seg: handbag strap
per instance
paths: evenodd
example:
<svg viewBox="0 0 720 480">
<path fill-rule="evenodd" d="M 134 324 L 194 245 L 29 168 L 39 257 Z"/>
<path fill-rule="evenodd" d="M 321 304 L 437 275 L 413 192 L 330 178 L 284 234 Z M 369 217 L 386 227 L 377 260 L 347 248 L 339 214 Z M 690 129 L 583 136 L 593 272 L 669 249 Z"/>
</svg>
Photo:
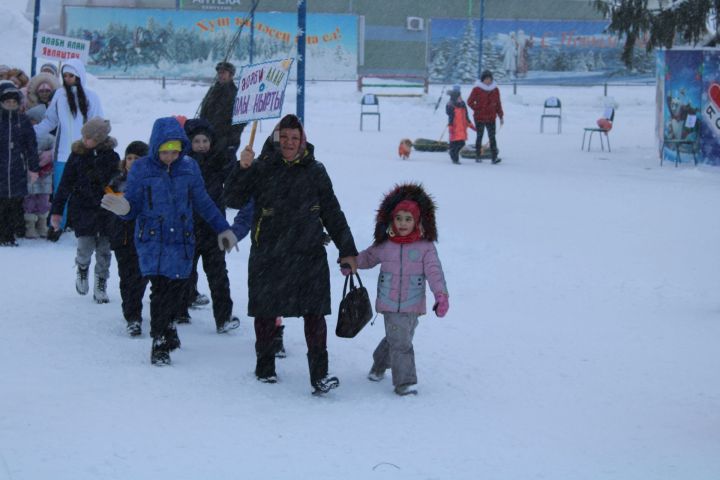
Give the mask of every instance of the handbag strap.
<svg viewBox="0 0 720 480">
<path fill-rule="evenodd" d="M 355 290 L 356 288 L 353 278 L 353 274 L 351 274 L 347 276 L 346 275 L 345 279 L 343 291 L 343 298 L 346 296 L 348 287 L 348 281 L 350 285 L 350 291 Z M 354 276 L 357 277 L 357 280 L 360 288 L 364 287 L 363 286 L 362 282 L 359 275 L 356 270 L 354 274 Z"/>
</svg>

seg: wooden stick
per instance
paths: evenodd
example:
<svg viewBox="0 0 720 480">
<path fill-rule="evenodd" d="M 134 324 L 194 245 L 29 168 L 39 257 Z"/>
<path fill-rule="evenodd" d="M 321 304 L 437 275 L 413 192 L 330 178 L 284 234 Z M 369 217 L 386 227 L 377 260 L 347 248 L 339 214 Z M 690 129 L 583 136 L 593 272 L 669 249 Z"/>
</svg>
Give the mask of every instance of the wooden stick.
<svg viewBox="0 0 720 480">
<path fill-rule="evenodd" d="M 253 123 L 250 136 L 249 143 L 251 150 L 253 146 L 256 133 L 258 121 L 256 119 Z"/>
</svg>

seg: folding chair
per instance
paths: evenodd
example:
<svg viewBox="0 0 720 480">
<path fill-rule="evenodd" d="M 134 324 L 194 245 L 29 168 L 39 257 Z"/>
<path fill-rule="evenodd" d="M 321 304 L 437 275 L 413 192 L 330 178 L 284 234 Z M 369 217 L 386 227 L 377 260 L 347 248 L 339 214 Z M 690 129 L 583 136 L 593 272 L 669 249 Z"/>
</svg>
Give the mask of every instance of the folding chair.
<svg viewBox="0 0 720 480">
<path fill-rule="evenodd" d="M 671 150 L 675 149 L 675 166 L 677 167 L 681 159 L 681 152 L 688 153 L 692 153 L 695 167 L 697 164 L 697 159 L 696 155 L 699 144 L 697 130 L 698 126 L 696 114 L 688 114 L 684 122 L 680 139 L 670 138 L 664 134 L 663 143 L 663 148 L 661 153 L 660 164 L 662 167 L 665 154 L 665 146 Z"/>
<path fill-rule="evenodd" d="M 589 132 L 587 151 L 590 151 L 591 143 L 593 134 L 597 132 L 599 134 L 601 145 L 601 150 L 604 151 L 603 135 L 607 141 L 608 151 L 611 152 L 610 144 L 608 135 L 614 121 L 614 117 L 615 111 L 613 107 L 607 107 L 604 112 L 602 119 L 609 121 L 609 128 L 603 128 L 599 126 L 595 127 L 588 127 L 584 128 L 583 139 L 581 150 L 584 149 L 586 134 Z"/>
<path fill-rule="evenodd" d="M 540 133 L 544 133 L 544 120 L 547 118 L 553 119 L 557 119 L 557 133 L 560 134 L 562 126 L 562 112 L 561 101 L 556 97 L 550 97 L 545 100 L 540 120 Z"/>
<path fill-rule="evenodd" d="M 363 119 L 365 115 L 373 116 L 377 116 L 377 128 L 379 132 L 381 128 L 380 123 L 379 101 L 378 97 L 374 94 L 365 94 L 361 100 L 360 125 L 360 130 L 363 131 Z"/>
</svg>

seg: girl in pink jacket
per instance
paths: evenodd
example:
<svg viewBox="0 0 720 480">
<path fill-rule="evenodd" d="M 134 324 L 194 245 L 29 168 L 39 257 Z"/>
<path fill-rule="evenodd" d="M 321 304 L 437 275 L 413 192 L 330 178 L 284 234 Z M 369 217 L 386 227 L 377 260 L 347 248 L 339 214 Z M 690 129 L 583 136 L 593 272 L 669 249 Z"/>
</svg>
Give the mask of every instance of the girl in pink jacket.
<svg viewBox="0 0 720 480">
<path fill-rule="evenodd" d="M 373 245 L 359 254 L 357 258 L 358 269 L 368 269 L 380 264 L 381 268 L 378 283 L 376 311 L 384 315 L 385 335 L 373 353 L 373 365 L 368 375 L 369 380 L 378 382 L 383 379 L 386 369 L 391 368 L 395 394 L 401 395 L 416 394 L 417 379 L 412 341 L 419 316 L 426 313 L 425 282 L 429 284 L 435 300 L 434 309 L 438 317 L 443 317 L 449 309 L 447 288 L 441 264 L 434 243 L 437 239 L 434 202 L 419 184 L 407 184 L 398 186 L 385 197 L 378 211 Z"/>
</svg>

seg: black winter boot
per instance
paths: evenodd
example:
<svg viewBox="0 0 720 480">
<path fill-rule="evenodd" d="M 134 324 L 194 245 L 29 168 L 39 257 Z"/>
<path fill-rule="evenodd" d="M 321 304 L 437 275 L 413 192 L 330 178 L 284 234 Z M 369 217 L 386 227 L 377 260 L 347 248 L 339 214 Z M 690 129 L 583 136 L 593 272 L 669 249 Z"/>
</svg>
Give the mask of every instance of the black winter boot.
<svg viewBox="0 0 720 480">
<path fill-rule="evenodd" d="M 167 340 L 164 336 L 161 336 L 153 339 L 151 354 L 151 361 L 152 365 L 159 366 L 171 365 L 171 362 Z"/>
<path fill-rule="evenodd" d="M 276 328 L 276 332 L 273 341 L 274 355 L 278 358 L 285 358 L 287 355 L 284 346 L 283 340 L 283 336 L 285 325 L 281 325 Z"/>
<path fill-rule="evenodd" d="M 308 354 L 308 362 L 310 374 L 310 379 L 313 390 L 312 395 L 318 395 L 325 394 L 330 390 L 339 387 L 339 380 L 336 376 L 328 377 L 328 353 L 326 349 L 311 349 Z"/>
<path fill-rule="evenodd" d="M 165 332 L 165 338 L 167 343 L 168 351 L 173 351 L 181 347 L 181 342 L 178 335 L 176 326 L 172 321 L 167 328 Z"/>
<path fill-rule="evenodd" d="M 275 367 L 275 357 L 273 349 L 273 344 L 263 346 L 256 344 L 256 350 L 257 360 L 255 374 L 259 381 L 265 383 L 277 383 L 277 377 Z"/>
</svg>

